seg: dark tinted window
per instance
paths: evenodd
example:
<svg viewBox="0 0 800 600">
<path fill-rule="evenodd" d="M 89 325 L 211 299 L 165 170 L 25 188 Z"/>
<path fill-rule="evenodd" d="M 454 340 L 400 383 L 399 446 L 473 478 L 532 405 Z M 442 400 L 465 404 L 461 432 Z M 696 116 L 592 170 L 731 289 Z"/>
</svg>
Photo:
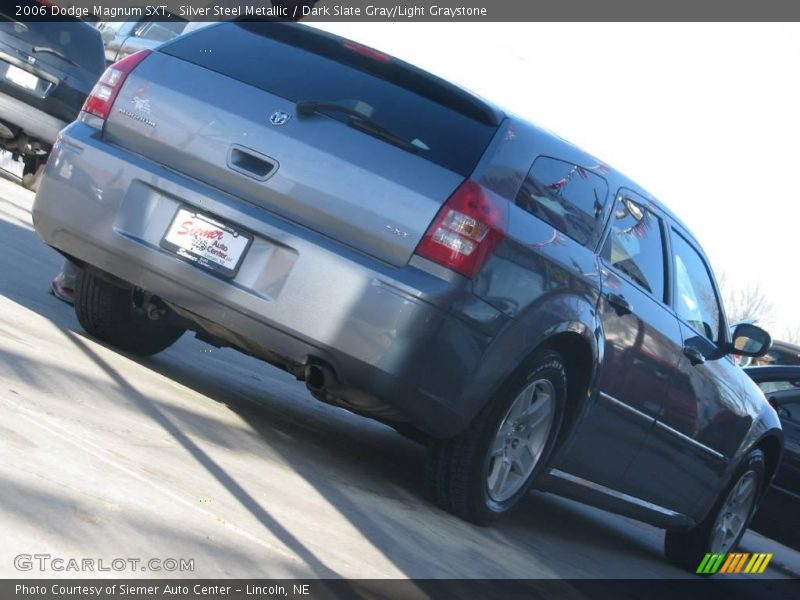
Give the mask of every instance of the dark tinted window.
<svg viewBox="0 0 800 600">
<path fill-rule="evenodd" d="M 563 161 L 547 157 L 539 157 L 535 161 L 516 198 L 517 205 L 548 223 L 560 231 L 582 244 L 586 244 L 597 230 L 608 193 L 608 186 L 604 179 L 586 168 Z"/>
<path fill-rule="evenodd" d="M 274 23 L 228 23 L 203 29 L 176 39 L 161 51 L 212 70 L 296 102 L 309 100 L 337 103 L 372 119 L 395 135 L 414 144 L 418 155 L 465 176 L 471 173 L 496 130 L 495 115 L 485 104 L 458 88 L 403 62 L 302 26 Z M 326 113 L 330 117 L 346 122 L 349 115 Z"/>
<path fill-rule="evenodd" d="M 104 49 L 99 31 L 87 23 L 70 21 L 58 22 L 34 21 L 19 22 L 2 19 L 0 21 L 0 35 L 10 35 L 23 40 L 31 46 L 40 48 L 38 52 L 33 53 L 34 57 L 46 64 L 58 65 L 62 69 L 71 68 L 70 61 L 77 64 L 81 68 L 96 77 L 101 75 L 105 67 Z M 53 51 L 62 54 L 66 59 L 59 57 Z"/>
<path fill-rule="evenodd" d="M 602 250 L 602 256 L 605 261 L 660 300 L 664 301 L 665 291 L 665 281 L 663 233 L 660 219 L 649 211 L 641 204 L 628 196 L 622 195 L 617 199 L 612 216 L 611 230 Z"/>
<path fill-rule="evenodd" d="M 776 392 L 788 390 L 800 390 L 800 380 L 788 381 L 790 380 L 785 380 L 781 381 L 767 381 L 758 383 L 758 387 L 766 394 L 772 392 Z"/>
<path fill-rule="evenodd" d="M 674 259 L 675 281 L 675 308 L 679 317 L 699 333 L 716 342 L 720 331 L 720 319 L 721 311 L 708 268 L 700 254 L 679 234 L 675 233 L 672 237 L 672 248 Z"/>
</svg>

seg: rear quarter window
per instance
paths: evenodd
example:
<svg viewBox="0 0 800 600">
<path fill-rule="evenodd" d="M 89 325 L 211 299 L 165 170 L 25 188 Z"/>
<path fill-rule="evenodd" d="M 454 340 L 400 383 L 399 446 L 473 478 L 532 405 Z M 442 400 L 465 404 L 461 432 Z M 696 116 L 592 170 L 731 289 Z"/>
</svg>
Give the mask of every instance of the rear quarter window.
<svg viewBox="0 0 800 600">
<path fill-rule="evenodd" d="M 581 244 L 587 244 L 599 231 L 608 194 L 608 185 L 605 179 L 588 168 L 550 157 L 540 156 L 534 162 L 516 198 L 516 204 Z"/>
<path fill-rule="evenodd" d="M 496 114 L 483 102 L 457 87 L 394 58 L 364 49 L 343 39 L 302 26 L 276 23 L 228 23 L 202 29 L 176 39 L 161 48 L 161 52 L 206 68 L 294 102 L 305 101 L 333 102 L 358 111 L 416 147 L 419 156 L 464 176 L 471 174 L 497 129 Z M 346 122 L 348 116 L 326 112 L 324 116 Z"/>
</svg>

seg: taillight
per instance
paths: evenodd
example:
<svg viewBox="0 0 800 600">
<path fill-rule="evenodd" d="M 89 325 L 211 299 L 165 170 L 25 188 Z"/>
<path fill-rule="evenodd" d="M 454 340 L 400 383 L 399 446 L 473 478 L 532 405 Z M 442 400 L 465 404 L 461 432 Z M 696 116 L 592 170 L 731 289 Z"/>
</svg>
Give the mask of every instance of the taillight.
<svg viewBox="0 0 800 600">
<path fill-rule="evenodd" d="M 488 190 L 472 180 L 466 180 L 450 197 L 439 212 L 416 249 L 417 254 L 458 272 L 470 278 L 474 277 L 505 236 L 508 214 L 508 208 L 505 200 L 496 196 Z"/>
<path fill-rule="evenodd" d="M 151 52 L 150 50 L 142 50 L 128 56 L 108 67 L 97 82 L 84 103 L 82 110 L 96 116 L 106 119 L 109 115 L 114 102 L 127 77 L 139 63 L 147 57 Z"/>
</svg>

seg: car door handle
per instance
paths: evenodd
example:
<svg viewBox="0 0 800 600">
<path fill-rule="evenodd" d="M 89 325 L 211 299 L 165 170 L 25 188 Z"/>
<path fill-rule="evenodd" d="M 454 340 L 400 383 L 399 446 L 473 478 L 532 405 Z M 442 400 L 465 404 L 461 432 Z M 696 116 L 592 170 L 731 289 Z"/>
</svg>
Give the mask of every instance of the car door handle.
<svg viewBox="0 0 800 600">
<path fill-rule="evenodd" d="M 624 316 L 633 312 L 633 308 L 629 301 L 621 295 L 616 294 L 608 294 L 607 299 L 609 305 L 613 307 L 618 316 Z"/>
<path fill-rule="evenodd" d="M 227 164 L 231 169 L 260 181 L 264 181 L 272 175 L 277 168 L 277 163 L 273 159 L 255 151 L 237 144 L 231 146 L 228 155 Z"/>
<path fill-rule="evenodd" d="M 693 366 L 697 366 L 705 363 L 706 359 L 704 355 L 697 349 L 692 347 L 684 347 L 683 352 Z"/>
</svg>

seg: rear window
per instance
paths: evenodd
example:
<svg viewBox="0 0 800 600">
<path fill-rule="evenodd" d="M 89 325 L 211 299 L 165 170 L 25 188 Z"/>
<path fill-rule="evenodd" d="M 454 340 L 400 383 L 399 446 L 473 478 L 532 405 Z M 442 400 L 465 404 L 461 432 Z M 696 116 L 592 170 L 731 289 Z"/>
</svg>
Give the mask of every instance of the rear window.
<svg viewBox="0 0 800 600">
<path fill-rule="evenodd" d="M 587 244 L 599 228 L 608 193 L 608 186 L 605 179 L 594 173 L 591 169 L 553 158 L 542 156 L 535 160 L 516 198 L 516 204 L 525 210 L 545 221 L 555 228 L 581 244 Z"/>
<path fill-rule="evenodd" d="M 498 115 L 485 103 L 457 87 L 403 62 L 336 37 L 303 26 L 275 23 L 228 23 L 207 28 L 177 39 L 160 50 L 165 53 L 217 72 L 295 102 L 304 101 L 332 102 L 356 111 L 415 146 L 417 155 L 464 176 L 471 173 L 497 129 Z M 326 116 L 346 122 L 349 115 L 325 112 Z"/>
<path fill-rule="evenodd" d="M 0 18 L 0 34 L 10 35 L 25 41 L 33 47 L 40 49 L 32 55 L 46 63 L 55 64 L 67 69 L 71 66 L 77 66 L 95 77 L 100 77 L 105 67 L 104 49 L 99 31 L 87 23 L 74 21 L 53 22 L 45 21 L 31 21 L 23 22 L 11 20 L 4 13 Z"/>
</svg>

